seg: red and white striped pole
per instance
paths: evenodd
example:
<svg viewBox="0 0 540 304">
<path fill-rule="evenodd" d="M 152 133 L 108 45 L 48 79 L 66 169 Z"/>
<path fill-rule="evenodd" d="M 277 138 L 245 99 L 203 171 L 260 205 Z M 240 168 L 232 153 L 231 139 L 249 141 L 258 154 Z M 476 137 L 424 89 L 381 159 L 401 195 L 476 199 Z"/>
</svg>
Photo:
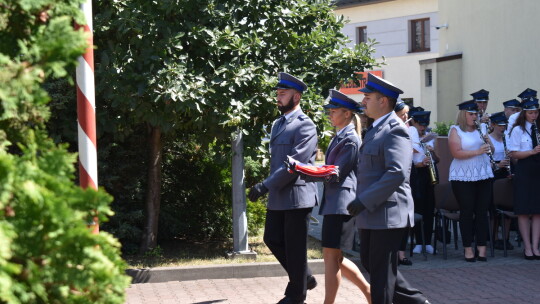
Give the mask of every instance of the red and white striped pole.
<svg viewBox="0 0 540 304">
<path fill-rule="evenodd" d="M 89 187 L 97 190 L 98 186 L 97 165 L 97 151 L 96 128 L 95 103 L 94 68 L 93 41 L 92 4 L 91 0 L 88 0 L 80 6 L 86 21 L 86 25 L 75 25 L 76 29 L 83 28 L 87 36 L 88 45 L 86 51 L 78 60 L 79 64 L 76 70 L 77 94 L 78 141 L 79 157 L 79 172 L 80 186 L 85 189 Z M 96 218 L 92 228 L 93 233 L 99 233 L 99 225 Z"/>
</svg>

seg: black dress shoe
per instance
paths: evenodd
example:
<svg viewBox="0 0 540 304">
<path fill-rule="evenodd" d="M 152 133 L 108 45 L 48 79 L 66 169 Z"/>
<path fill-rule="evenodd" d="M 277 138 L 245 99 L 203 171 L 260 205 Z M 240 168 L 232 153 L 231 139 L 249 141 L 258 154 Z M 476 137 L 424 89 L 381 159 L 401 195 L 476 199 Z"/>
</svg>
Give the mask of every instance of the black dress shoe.
<svg viewBox="0 0 540 304">
<path fill-rule="evenodd" d="M 289 297 L 284 297 L 284 298 L 280 300 L 277 304 L 305 304 L 303 300 L 299 301 L 300 300 L 295 300 Z"/>
<path fill-rule="evenodd" d="M 398 264 L 401 265 L 409 266 L 413 265 L 412 261 L 407 258 L 403 258 L 398 260 Z"/>
<path fill-rule="evenodd" d="M 523 252 L 524 258 L 527 260 L 535 260 L 535 255 L 533 254 L 532 256 L 528 256 L 524 253 L 526 252 Z"/>
<path fill-rule="evenodd" d="M 312 275 L 311 275 L 307 277 L 307 289 L 310 290 L 314 289 L 318 284 L 314 276 Z"/>
</svg>

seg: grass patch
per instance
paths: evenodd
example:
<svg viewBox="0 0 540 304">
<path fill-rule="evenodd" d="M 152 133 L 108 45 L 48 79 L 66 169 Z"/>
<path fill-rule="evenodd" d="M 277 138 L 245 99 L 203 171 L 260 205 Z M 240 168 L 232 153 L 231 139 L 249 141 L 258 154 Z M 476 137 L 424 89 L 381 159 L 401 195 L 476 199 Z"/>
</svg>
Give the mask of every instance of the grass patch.
<svg viewBox="0 0 540 304">
<path fill-rule="evenodd" d="M 161 242 L 159 246 L 143 255 L 125 255 L 124 258 L 127 262 L 129 268 L 169 267 L 178 266 L 210 265 L 217 264 L 245 263 L 262 262 L 275 262 L 277 261 L 263 241 L 263 234 L 261 229 L 257 235 L 249 237 L 249 248 L 257 253 L 257 257 L 255 260 L 243 259 L 228 259 L 226 253 L 231 251 L 233 247 L 232 239 L 216 241 L 196 242 L 190 242 L 183 240 L 173 240 L 165 242 Z M 322 248 L 319 240 L 308 236 L 308 259 L 322 259 Z"/>
</svg>

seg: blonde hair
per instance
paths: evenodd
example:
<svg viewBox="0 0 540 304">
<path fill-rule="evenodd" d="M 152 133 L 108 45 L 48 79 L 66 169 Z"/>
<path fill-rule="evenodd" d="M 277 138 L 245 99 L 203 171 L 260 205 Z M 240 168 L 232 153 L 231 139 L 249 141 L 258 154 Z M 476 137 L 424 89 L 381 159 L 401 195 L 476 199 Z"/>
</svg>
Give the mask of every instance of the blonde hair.
<svg viewBox="0 0 540 304">
<path fill-rule="evenodd" d="M 467 111 L 465 110 L 459 110 L 456 117 L 456 124 L 461 130 L 466 132 L 467 131 L 466 116 Z"/>
<path fill-rule="evenodd" d="M 355 126 L 355 130 L 358 136 L 361 137 L 362 130 L 361 121 L 361 120 L 358 114 L 357 113 L 353 113 L 353 117 L 352 119 Z"/>
</svg>

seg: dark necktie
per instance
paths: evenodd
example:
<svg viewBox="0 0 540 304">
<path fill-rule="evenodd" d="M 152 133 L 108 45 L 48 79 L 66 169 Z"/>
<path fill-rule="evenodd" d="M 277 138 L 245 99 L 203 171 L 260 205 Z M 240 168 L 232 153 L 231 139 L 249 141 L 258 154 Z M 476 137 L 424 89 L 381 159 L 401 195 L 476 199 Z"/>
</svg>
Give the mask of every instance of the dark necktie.
<svg viewBox="0 0 540 304">
<path fill-rule="evenodd" d="M 537 138 L 536 139 L 536 134 L 537 130 L 536 129 L 536 125 L 533 124 L 531 127 L 531 135 L 530 133 L 532 140 L 532 145 L 533 149 L 538 145 Z"/>
<path fill-rule="evenodd" d="M 284 124 L 286 119 L 285 120 L 285 116 L 281 116 L 275 124 L 272 130 L 272 137 L 276 136 L 275 135 L 280 129 Z"/>
</svg>

